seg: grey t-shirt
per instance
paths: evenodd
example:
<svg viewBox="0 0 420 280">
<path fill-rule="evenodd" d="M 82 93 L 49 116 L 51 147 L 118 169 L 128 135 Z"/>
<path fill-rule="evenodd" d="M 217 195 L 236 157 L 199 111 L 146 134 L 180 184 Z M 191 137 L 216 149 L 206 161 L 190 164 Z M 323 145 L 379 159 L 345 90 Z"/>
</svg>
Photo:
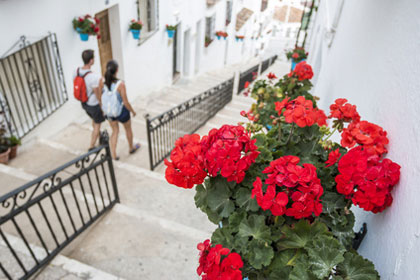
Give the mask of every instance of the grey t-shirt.
<svg viewBox="0 0 420 280">
<path fill-rule="evenodd" d="M 87 91 L 88 101 L 85 103 L 90 106 L 95 106 L 99 104 L 99 102 L 95 94 L 94 93 L 93 89 L 98 87 L 100 82 L 101 76 L 93 72 L 91 72 L 84 78 L 86 86 Z M 82 69 L 80 66 L 79 71 L 79 75 L 82 76 L 86 73 L 91 70 L 86 69 Z M 77 68 L 73 75 L 73 81 L 77 74 Z"/>
</svg>

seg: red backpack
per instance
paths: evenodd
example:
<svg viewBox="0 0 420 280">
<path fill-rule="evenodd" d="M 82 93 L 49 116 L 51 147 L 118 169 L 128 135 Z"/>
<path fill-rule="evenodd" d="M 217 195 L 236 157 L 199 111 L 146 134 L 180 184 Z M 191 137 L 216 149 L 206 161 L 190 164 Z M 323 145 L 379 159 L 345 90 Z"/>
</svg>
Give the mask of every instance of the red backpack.
<svg viewBox="0 0 420 280">
<path fill-rule="evenodd" d="M 79 67 L 77 70 L 77 74 L 74 80 L 74 96 L 75 98 L 83 103 L 87 102 L 88 100 L 86 84 L 84 78 L 92 71 L 89 71 L 82 76 L 79 75 Z"/>
</svg>

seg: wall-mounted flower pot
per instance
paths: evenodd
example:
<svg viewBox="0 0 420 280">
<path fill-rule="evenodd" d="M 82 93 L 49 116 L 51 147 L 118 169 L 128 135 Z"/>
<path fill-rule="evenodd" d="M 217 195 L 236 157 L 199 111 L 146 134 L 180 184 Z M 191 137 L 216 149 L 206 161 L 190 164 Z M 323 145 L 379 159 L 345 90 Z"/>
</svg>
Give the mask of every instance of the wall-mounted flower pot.
<svg viewBox="0 0 420 280">
<path fill-rule="evenodd" d="M 221 38 L 221 36 L 217 35 L 216 36 L 219 41 Z"/>
<path fill-rule="evenodd" d="M 175 30 L 167 30 L 168 38 L 173 38 L 175 34 Z"/>
<path fill-rule="evenodd" d="M 228 37 L 223 37 L 224 40 L 228 39 L 226 38 Z"/>
<path fill-rule="evenodd" d="M 133 38 L 137 40 L 140 39 L 141 30 L 131 29 L 130 30 L 132 34 Z"/>
<path fill-rule="evenodd" d="M 300 60 L 298 61 L 294 61 L 296 60 L 292 59 L 292 65 L 291 70 L 294 70 L 297 64 L 303 61 L 305 61 L 305 59 Z"/>
<path fill-rule="evenodd" d="M 89 38 L 89 34 L 85 33 L 79 33 L 81 41 L 88 41 Z"/>
</svg>

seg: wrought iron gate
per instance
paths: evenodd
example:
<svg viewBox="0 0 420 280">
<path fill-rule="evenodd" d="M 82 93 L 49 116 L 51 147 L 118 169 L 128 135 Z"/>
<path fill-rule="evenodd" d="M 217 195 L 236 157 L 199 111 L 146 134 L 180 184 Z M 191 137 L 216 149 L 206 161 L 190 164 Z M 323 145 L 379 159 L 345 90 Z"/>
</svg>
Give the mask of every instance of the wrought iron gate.
<svg viewBox="0 0 420 280">
<path fill-rule="evenodd" d="M 19 45 L 20 49 L 12 54 L 0 58 L 0 110 L 5 113 L 8 128 L 11 134 L 19 137 L 23 137 L 68 100 L 56 35 L 51 34 L 33 43 L 29 43 L 24 36 L 20 38 Z"/>
<path fill-rule="evenodd" d="M 119 202 L 119 198 L 108 140 L 108 135 L 104 132 L 101 136 L 101 145 L 93 150 L 42 176 L 16 189 L 0 198 L 0 247 L 1 251 L 0 268 L 0 279 L 19 280 L 28 279 L 54 258 L 58 254 L 71 242 L 117 203 Z"/>
</svg>

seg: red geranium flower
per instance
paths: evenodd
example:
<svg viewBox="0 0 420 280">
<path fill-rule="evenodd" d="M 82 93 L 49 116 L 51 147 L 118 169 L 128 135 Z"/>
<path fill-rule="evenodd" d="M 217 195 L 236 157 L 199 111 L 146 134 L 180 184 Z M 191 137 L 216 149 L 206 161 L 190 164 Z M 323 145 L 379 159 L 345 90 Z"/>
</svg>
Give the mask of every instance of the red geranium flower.
<svg viewBox="0 0 420 280">
<path fill-rule="evenodd" d="M 244 88 L 248 88 L 250 84 L 249 80 L 248 82 L 247 80 L 244 85 Z"/>
<path fill-rule="evenodd" d="M 277 79 L 276 75 L 274 73 L 270 72 L 267 76 L 267 78 L 271 80 L 272 79 Z"/>
<path fill-rule="evenodd" d="M 297 53 L 293 53 L 292 56 L 293 59 L 295 59 L 299 58 L 299 54 Z"/>
<path fill-rule="evenodd" d="M 352 122 L 352 121 L 356 122 L 360 121 L 360 117 L 356 109 L 356 106 L 351 104 L 347 103 L 347 99 L 340 98 L 335 100 L 335 104 L 332 104 L 330 107 L 331 112 L 330 113 L 329 118 L 336 118 L 345 122 Z"/>
<path fill-rule="evenodd" d="M 308 80 L 312 78 L 313 76 L 313 74 L 312 67 L 304 61 L 302 61 L 296 65 L 295 69 L 289 73 L 289 77 L 295 76 L 297 77 L 299 81 Z"/>
<path fill-rule="evenodd" d="M 326 121 L 327 117 L 323 111 L 316 108 L 313 108 L 313 104 L 311 100 L 306 100 L 304 96 L 300 96 L 295 99 L 289 102 L 289 98 L 286 98 L 280 102 L 275 102 L 275 108 L 279 115 L 283 115 L 285 118 L 285 122 L 290 123 L 296 123 L 300 127 L 312 126 L 315 123 L 319 125 L 319 126 L 326 125 Z M 283 111 L 284 107 L 286 109 Z"/>
<path fill-rule="evenodd" d="M 171 162 L 165 159 L 165 164 L 167 167 L 165 173 L 165 177 L 168 182 L 182 188 L 192 188 L 194 185 L 203 183 L 204 178 L 208 175 L 204 168 L 204 163 L 201 149 L 200 138 L 199 134 L 193 134 L 191 135 L 186 135 L 180 138 L 175 142 L 175 146 L 170 155 Z"/>
<path fill-rule="evenodd" d="M 338 163 L 338 169 L 340 173 L 335 179 L 338 192 L 345 195 L 352 200 L 353 204 L 357 205 L 365 210 L 375 213 L 381 212 L 386 208 L 391 205 L 392 201 L 391 191 L 398 182 L 400 175 L 400 166 L 388 159 L 384 159 L 381 163 L 379 155 L 372 155 L 360 146 L 350 150 L 346 155 L 344 155 Z"/>
<path fill-rule="evenodd" d="M 341 155 L 341 152 L 340 154 L 338 147 L 337 149 L 329 153 L 328 159 L 325 163 L 327 164 L 326 167 L 329 167 L 333 165 L 337 162 Z"/>
<path fill-rule="evenodd" d="M 250 134 L 245 131 L 244 127 L 241 126 L 225 125 L 218 129 L 213 129 L 210 131 L 208 136 L 204 136 L 201 142 L 203 152 L 205 166 L 209 174 L 214 177 L 220 172 L 221 175 L 226 178 L 228 182 L 233 181 L 239 183 L 243 180 L 245 173 L 258 156 L 257 146 L 255 144 L 256 140 L 251 140 Z"/>
<path fill-rule="evenodd" d="M 239 254 L 232 252 L 228 249 L 219 244 L 212 246 L 209 239 L 201 243 L 198 244 L 197 249 L 200 251 L 199 256 L 199 266 L 197 269 L 197 274 L 202 277 L 203 280 L 242 280 L 242 273 L 240 270 L 243 266 L 243 262 Z"/>
<path fill-rule="evenodd" d="M 263 173 L 268 174 L 268 178 L 263 182 L 268 185 L 265 193 L 262 191 L 263 183 L 260 177 L 257 177 L 253 184 L 252 198 L 256 198 L 257 202 L 263 210 L 270 210 L 273 215 L 278 216 L 284 215 L 293 217 L 297 219 L 306 218 L 314 215 L 319 216 L 322 211 L 322 205 L 320 202 L 320 198 L 323 193 L 323 189 L 320 180 L 317 176 L 316 169 L 312 164 L 303 164 L 303 166 L 297 165 L 301 159 L 295 156 L 284 156 L 276 160 L 272 161 L 268 167 L 264 169 Z"/>
<path fill-rule="evenodd" d="M 358 122 L 354 122 L 350 123 L 348 127 L 343 129 L 341 136 L 341 146 L 351 148 L 357 144 L 361 145 L 368 153 L 372 155 L 376 155 L 380 156 L 387 152 L 386 146 L 389 142 L 387 136 L 387 132 L 383 130 L 381 126 L 365 121 Z"/>
</svg>

